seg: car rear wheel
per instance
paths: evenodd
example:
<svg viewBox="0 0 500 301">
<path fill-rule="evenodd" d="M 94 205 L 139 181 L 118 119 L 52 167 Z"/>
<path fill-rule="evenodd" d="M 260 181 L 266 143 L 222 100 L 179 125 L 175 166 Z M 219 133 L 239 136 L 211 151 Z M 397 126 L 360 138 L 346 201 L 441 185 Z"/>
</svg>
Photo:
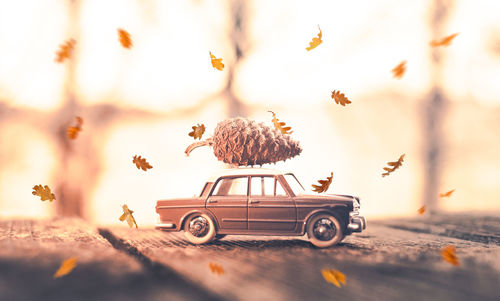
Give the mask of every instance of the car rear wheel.
<svg viewBox="0 0 500 301">
<path fill-rule="evenodd" d="M 214 224 L 212 220 L 208 215 L 202 213 L 198 213 L 192 215 L 188 217 L 184 224 L 184 232 L 186 237 L 191 243 L 196 244 L 202 244 L 207 243 L 213 240 L 216 234 L 215 228 Z"/>
<path fill-rule="evenodd" d="M 344 237 L 343 230 L 341 226 L 340 220 L 335 216 L 330 214 L 319 214 L 312 217 L 309 221 L 307 225 L 307 232 L 310 242 L 317 247 L 324 248 L 332 246 L 340 242 Z"/>
</svg>

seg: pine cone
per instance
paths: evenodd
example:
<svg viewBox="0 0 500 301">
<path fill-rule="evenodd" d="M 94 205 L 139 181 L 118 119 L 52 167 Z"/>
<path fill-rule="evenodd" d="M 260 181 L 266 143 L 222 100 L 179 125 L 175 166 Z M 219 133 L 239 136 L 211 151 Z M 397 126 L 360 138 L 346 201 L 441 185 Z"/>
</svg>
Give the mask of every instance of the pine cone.
<svg viewBox="0 0 500 301">
<path fill-rule="evenodd" d="M 196 142 L 187 147 L 185 153 L 188 155 L 194 149 L 201 146 L 208 145 L 213 147 L 215 156 L 220 160 L 229 164 L 242 166 L 255 165 L 262 165 L 268 163 L 275 163 L 279 161 L 284 161 L 295 156 L 299 155 L 302 150 L 298 142 L 292 140 L 289 135 L 284 135 L 278 130 L 245 118 L 238 117 L 219 122 L 214 131 L 213 137 L 201 142 Z"/>
</svg>

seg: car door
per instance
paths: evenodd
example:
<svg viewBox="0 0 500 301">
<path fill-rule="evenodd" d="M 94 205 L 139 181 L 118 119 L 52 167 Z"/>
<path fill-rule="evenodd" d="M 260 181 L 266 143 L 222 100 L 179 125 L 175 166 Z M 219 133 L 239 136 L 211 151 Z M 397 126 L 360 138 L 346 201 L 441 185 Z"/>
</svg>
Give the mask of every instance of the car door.
<svg viewBox="0 0 500 301">
<path fill-rule="evenodd" d="M 262 231 L 295 231 L 297 219 L 295 203 L 283 188 L 279 180 L 273 176 L 251 176 L 250 191 L 248 207 L 248 222 L 249 230 Z"/>
<path fill-rule="evenodd" d="M 215 186 L 207 200 L 206 208 L 214 214 L 218 222 L 219 226 L 222 230 L 247 230 L 247 222 L 248 184 L 249 178 L 246 176 L 242 177 L 221 177 L 215 184 Z"/>
</svg>

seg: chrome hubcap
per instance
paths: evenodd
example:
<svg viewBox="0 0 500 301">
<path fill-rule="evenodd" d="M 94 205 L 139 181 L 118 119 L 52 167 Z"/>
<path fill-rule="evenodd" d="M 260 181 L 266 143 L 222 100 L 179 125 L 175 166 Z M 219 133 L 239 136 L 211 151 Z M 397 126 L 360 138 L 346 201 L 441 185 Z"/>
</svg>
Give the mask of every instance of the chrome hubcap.
<svg viewBox="0 0 500 301">
<path fill-rule="evenodd" d="M 313 233 L 315 237 L 316 238 L 323 241 L 328 241 L 332 239 L 336 234 L 337 230 L 334 223 L 329 219 L 325 218 L 318 220 L 314 225 L 313 229 Z"/>
<path fill-rule="evenodd" d="M 203 217 L 202 216 L 198 216 L 190 221 L 189 226 L 189 232 L 194 236 L 198 237 L 202 237 L 206 235 L 208 233 L 209 229 L 209 224 L 207 220 Z"/>
</svg>

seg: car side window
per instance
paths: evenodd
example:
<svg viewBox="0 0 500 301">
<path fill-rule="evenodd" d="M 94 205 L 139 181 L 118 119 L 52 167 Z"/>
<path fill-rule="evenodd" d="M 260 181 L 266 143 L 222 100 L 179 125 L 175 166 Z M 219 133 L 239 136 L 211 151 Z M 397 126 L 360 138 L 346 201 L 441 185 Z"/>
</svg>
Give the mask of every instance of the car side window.
<svg viewBox="0 0 500 301">
<path fill-rule="evenodd" d="M 251 182 L 251 195 L 256 196 L 285 196 L 287 195 L 280 182 L 275 178 L 271 176 L 255 176 L 257 177 L 252 177 Z"/>
<path fill-rule="evenodd" d="M 214 190 L 213 195 L 218 196 L 247 196 L 247 191 L 248 181 L 247 177 L 239 177 L 235 178 L 224 178 L 218 181 Z"/>
</svg>

